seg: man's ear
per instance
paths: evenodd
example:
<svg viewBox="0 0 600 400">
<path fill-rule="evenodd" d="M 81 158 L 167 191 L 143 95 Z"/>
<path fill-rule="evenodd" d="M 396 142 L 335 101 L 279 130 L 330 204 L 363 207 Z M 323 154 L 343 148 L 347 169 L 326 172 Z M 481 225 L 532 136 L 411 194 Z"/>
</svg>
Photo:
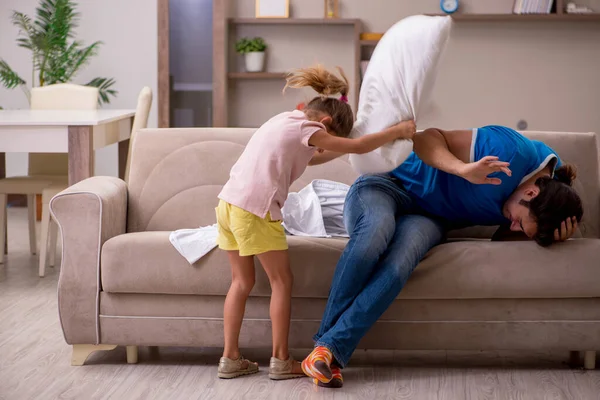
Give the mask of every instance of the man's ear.
<svg viewBox="0 0 600 400">
<path fill-rule="evenodd" d="M 533 185 L 533 186 L 527 189 L 526 189 L 524 193 L 527 198 L 527 201 L 529 201 L 539 195 L 540 191 L 539 187 L 535 185 Z"/>
</svg>

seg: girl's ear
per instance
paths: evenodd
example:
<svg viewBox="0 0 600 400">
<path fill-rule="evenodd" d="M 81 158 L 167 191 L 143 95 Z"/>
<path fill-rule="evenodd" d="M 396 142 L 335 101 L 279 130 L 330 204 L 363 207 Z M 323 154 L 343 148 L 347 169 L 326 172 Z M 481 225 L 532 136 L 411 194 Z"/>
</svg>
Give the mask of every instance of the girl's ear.
<svg viewBox="0 0 600 400">
<path fill-rule="evenodd" d="M 330 116 L 326 116 L 322 118 L 321 117 L 320 123 L 321 123 L 326 126 L 330 126 L 330 125 L 332 122 L 332 117 Z"/>
</svg>

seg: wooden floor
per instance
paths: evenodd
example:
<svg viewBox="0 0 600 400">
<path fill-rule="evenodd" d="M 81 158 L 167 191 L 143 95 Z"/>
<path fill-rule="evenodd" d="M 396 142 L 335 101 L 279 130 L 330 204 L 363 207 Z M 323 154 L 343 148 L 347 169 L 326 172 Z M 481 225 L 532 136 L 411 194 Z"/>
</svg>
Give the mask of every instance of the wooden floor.
<svg viewBox="0 0 600 400">
<path fill-rule="evenodd" d="M 396 352 L 358 351 L 351 366 L 345 372 L 345 387 L 338 390 L 318 388 L 307 379 L 278 382 L 270 381 L 266 374 L 268 355 L 263 352 L 246 352 L 247 357 L 254 357 L 261 361 L 262 372 L 254 376 L 228 381 L 216 379 L 216 366 L 219 356 L 219 349 L 167 348 L 140 348 L 139 365 L 125 364 L 126 353 L 124 348 L 92 355 L 83 367 L 70 367 L 70 347 L 65 344 L 58 321 L 56 289 L 58 270 L 49 269 L 45 278 L 37 277 L 37 257 L 28 255 L 26 212 L 12 208 L 9 212 L 9 254 L 7 263 L 0 266 L 0 400 L 105 399 L 121 400 L 183 399 L 419 399 L 600 399 L 600 371 L 584 371 L 566 366 L 568 354 L 500 352 Z M 300 357 L 306 352 L 298 351 L 295 356 Z"/>
</svg>

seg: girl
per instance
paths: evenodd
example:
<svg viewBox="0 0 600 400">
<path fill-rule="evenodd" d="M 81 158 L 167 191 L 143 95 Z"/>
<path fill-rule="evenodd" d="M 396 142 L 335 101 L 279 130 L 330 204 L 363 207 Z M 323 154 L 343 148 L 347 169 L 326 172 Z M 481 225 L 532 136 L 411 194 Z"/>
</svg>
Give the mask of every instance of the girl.
<svg viewBox="0 0 600 400">
<path fill-rule="evenodd" d="M 217 241 L 220 248 L 228 252 L 232 273 L 232 282 L 224 304 L 224 352 L 218 367 L 218 378 L 233 378 L 258 372 L 258 365 L 243 358 L 239 350 L 238 341 L 247 298 L 255 283 L 254 256 L 257 256 L 268 276 L 272 290 L 270 313 L 272 324 L 273 350 L 268 377 L 278 380 L 305 376 L 298 361 L 293 360 L 288 351 L 288 336 L 290 324 L 292 277 L 285 233 L 281 223 L 281 209 L 287 197 L 290 185 L 301 176 L 308 165 L 326 162 L 346 153 L 366 153 L 396 139 L 411 139 L 415 133 L 414 121 L 403 122 L 380 133 L 367 135 L 357 139 L 348 139 L 354 122 L 353 112 L 348 104 L 349 82 L 340 68 L 341 79 L 319 66 L 293 72 L 288 76 L 286 88 L 311 87 L 321 95 L 315 98 L 301 111 L 284 112 L 272 118 L 259 128 L 248 143 L 247 147 L 231 171 L 230 178 L 219 195 L 220 202 L 216 210 L 219 231 Z M 326 97 L 340 93 L 340 99 Z"/>
</svg>

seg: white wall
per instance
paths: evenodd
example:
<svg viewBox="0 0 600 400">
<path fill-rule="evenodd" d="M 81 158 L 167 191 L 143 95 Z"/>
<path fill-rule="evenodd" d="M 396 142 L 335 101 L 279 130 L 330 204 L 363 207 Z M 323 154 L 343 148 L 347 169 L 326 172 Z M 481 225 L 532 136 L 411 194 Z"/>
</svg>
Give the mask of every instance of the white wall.
<svg viewBox="0 0 600 400">
<path fill-rule="evenodd" d="M 88 44 L 98 40 L 104 42 L 97 57 L 75 78 L 74 83 L 85 83 L 98 76 L 113 77 L 117 80 L 116 88 L 119 92 L 118 97 L 105 107 L 114 109 L 135 108 L 138 94 L 143 86 L 149 86 L 154 92 L 154 99 L 148 126 L 157 127 L 157 5 L 155 0 L 78 0 L 78 10 L 81 14 L 80 25 L 76 38 Z M 0 58 L 4 59 L 27 81 L 31 81 L 31 59 L 28 51 L 17 47 L 15 43 L 18 31 L 9 21 L 14 9 L 33 16 L 38 0 L 0 0 Z M 114 176 L 118 175 L 117 149 L 114 145 L 97 151 L 96 156 L 96 175 L 110 175 Z M 20 90 L 8 91 L 0 87 L 0 106 L 13 109 L 28 107 L 27 100 Z M 7 154 L 7 176 L 26 173 L 27 163 L 27 154 Z"/>
</svg>

